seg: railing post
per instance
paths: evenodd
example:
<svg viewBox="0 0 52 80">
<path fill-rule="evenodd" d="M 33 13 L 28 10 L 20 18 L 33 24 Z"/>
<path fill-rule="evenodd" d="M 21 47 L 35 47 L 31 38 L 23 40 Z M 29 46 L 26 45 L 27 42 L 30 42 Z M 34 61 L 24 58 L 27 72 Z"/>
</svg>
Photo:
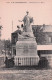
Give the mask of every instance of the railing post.
<svg viewBox="0 0 52 80">
<path fill-rule="evenodd" d="M 18 59 L 18 67 L 19 65 L 19 57 Z"/>
<path fill-rule="evenodd" d="M 30 58 L 30 67 L 31 65 L 31 56 Z"/>
</svg>

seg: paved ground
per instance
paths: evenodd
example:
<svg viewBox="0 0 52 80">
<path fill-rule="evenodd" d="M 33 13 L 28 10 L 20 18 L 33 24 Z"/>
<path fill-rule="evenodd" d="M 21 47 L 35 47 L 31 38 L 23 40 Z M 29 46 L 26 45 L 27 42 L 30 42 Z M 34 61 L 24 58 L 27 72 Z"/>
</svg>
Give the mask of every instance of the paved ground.
<svg viewBox="0 0 52 80">
<path fill-rule="evenodd" d="M 3 67 L 4 65 L 1 66 L 0 64 L 0 80 L 52 80 L 52 69 L 48 68 L 50 69 L 44 68 L 41 69 L 40 67 L 40 69 L 36 67 L 22 67 L 18 68 L 20 67 L 7 68 Z M 1 65 L 1 60 L 0 63 Z"/>
<path fill-rule="evenodd" d="M 52 69 L 37 69 L 33 68 L 29 69 L 29 68 L 24 69 L 14 68 L 0 68 L 0 80 L 52 80 Z"/>
<path fill-rule="evenodd" d="M 13 71 L 9 70 L 6 72 L 7 71 L 0 72 L 0 80 L 52 80 L 52 70 L 17 70 Z"/>
</svg>

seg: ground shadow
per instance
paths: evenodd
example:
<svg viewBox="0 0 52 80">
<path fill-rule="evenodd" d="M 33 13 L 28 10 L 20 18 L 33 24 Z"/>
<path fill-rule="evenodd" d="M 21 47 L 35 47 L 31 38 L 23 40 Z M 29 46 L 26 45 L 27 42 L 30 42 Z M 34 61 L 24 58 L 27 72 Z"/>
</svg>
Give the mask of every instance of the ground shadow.
<svg viewBox="0 0 52 80">
<path fill-rule="evenodd" d="M 5 66 L 1 68 L 3 69 L 1 70 L 45 70 L 52 69 L 50 66 L 45 67 L 35 66 L 15 66 L 10 68 L 6 68 Z"/>
</svg>

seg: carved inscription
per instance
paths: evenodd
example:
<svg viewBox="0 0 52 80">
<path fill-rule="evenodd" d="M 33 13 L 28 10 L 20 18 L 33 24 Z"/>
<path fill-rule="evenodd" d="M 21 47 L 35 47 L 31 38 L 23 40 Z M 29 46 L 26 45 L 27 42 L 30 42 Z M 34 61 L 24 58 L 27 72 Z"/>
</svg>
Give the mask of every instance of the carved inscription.
<svg viewBox="0 0 52 80">
<path fill-rule="evenodd" d="M 28 46 L 26 44 L 23 49 L 23 53 L 28 53 L 29 51 Z"/>
</svg>

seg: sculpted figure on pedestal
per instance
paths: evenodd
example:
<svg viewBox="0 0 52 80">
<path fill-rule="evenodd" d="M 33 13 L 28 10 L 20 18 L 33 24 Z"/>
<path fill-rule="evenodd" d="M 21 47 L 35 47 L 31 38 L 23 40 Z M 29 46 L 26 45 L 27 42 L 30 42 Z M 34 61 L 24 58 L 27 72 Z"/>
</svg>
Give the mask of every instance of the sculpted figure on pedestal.
<svg viewBox="0 0 52 80">
<path fill-rule="evenodd" d="M 26 14 L 27 13 L 24 17 L 23 20 L 21 21 L 19 19 L 19 22 L 21 22 L 23 21 L 24 25 L 23 26 L 23 34 L 21 35 L 28 37 L 35 37 L 33 35 L 31 23 L 33 23 L 33 17 L 31 17 L 29 16 L 29 12 L 27 10 Z"/>
</svg>

